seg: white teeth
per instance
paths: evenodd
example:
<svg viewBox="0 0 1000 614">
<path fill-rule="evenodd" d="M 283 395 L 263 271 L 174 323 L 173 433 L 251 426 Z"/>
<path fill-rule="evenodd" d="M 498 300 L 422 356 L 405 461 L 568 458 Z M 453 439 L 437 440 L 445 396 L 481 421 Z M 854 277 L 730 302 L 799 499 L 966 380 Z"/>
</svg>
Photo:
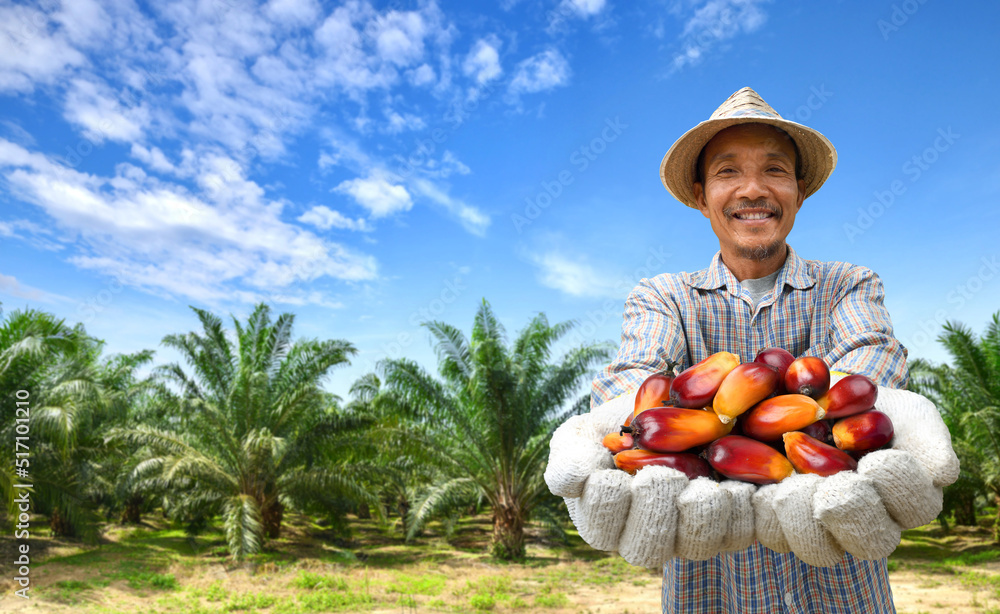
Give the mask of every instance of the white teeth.
<svg viewBox="0 0 1000 614">
<path fill-rule="evenodd" d="M 751 220 L 764 219 L 772 216 L 770 213 L 745 213 L 741 214 L 737 214 L 737 217 L 741 219 Z"/>
</svg>

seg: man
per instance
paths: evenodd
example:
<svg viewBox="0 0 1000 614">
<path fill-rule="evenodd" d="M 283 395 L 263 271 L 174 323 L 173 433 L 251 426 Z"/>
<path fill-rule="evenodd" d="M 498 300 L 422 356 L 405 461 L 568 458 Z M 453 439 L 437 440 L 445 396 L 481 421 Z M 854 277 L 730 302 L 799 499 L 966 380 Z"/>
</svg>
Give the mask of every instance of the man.
<svg viewBox="0 0 1000 614">
<path fill-rule="evenodd" d="M 661 163 L 661 178 L 671 195 L 708 218 L 721 246 L 708 268 L 694 273 L 665 274 L 642 280 L 626 300 L 620 349 L 615 360 L 593 380 L 591 413 L 563 426 L 553 438 L 546 479 L 554 493 L 563 496 L 581 535 L 596 548 L 619 551 L 627 560 L 664 561 L 663 613 L 863 612 L 867 614 L 894 612 L 884 556 L 898 543 L 898 528 L 874 496 L 858 508 L 874 510 L 873 520 L 850 527 L 818 524 L 813 509 L 814 482 L 803 496 L 802 527 L 820 532 L 837 565 L 825 567 L 803 563 L 807 544 L 793 535 L 788 541 L 806 545 L 781 554 L 754 541 L 750 547 L 700 560 L 673 558 L 670 537 L 676 525 L 677 540 L 699 539 L 705 526 L 691 527 L 669 504 L 644 500 L 650 486 L 661 488 L 657 497 L 670 500 L 687 481 L 668 492 L 661 483 L 668 478 L 645 475 L 641 488 L 610 471 L 589 440 L 614 429 L 631 406 L 635 390 L 647 376 L 674 362 L 686 368 L 718 351 L 729 351 L 749 361 L 764 347 L 782 347 L 796 356 L 820 356 L 832 370 L 865 374 L 880 385 L 880 398 L 894 398 L 887 388 L 902 388 L 907 380 L 906 349 L 894 338 L 880 279 L 869 269 L 840 262 L 802 260 L 785 240 L 805 199 L 821 186 L 836 166 L 836 151 L 822 133 L 783 119 L 749 87 L 736 92 L 706 121 L 685 133 L 669 150 Z M 938 438 L 924 447 L 942 450 L 940 457 L 924 465 L 935 477 L 919 474 L 921 484 L 899 500 L 928 502 L 915 522 L 926 523 L 940 511 L 940 486 L 957 478 L 957 463 L 945 428 L 932 407 L 920 414 Z M 865 543 L 881 539 L 890 546 L 873 554 L 865 550 Z M 851 542 L 851 534 L 872 529 L 874 523 L 881 527 L 868 538 Z M 893 494 L 881 489 L 886 509 L 896 512 Z M 737 519 L 724 510 L 714 524 L 724 526 Z M 876 560 L 861 560 L 843 549 L 855 542 L 854 550 Z M 868 483 L 858 485 L 856 491 L 875 492 Z M 909 408 L 915 402 L 907 398 L 898 402 Z"/>
</svg>

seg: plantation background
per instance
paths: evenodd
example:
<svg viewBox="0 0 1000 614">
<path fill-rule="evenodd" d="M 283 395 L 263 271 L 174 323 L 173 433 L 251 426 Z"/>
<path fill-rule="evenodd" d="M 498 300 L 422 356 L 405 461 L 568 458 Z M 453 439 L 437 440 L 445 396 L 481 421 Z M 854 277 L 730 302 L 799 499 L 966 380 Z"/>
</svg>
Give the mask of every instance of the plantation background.
<svg viewBox="0 0 1000 614">
<path fill-rule="evenodd" d="M 589 549 L 574 532 L 561 501 L 549 493 L 542 479 L 552 430 L 570 415 L 590 409 L 586 385 L 613 348 L 600 344 L 582 345 L 557 356 L 550 349 L 575 327 L 572 322 L 552 323 L 539 313 L 514 335 L 508 335 L 484 299 L 467 336 L 457 325 L 427 321 L 440 363 L 434 374 L 405 358 L 385 360 L 354 383 L 348 400 L 322 391 L 322 381 L 355 353 L 349 340 L 295 338 L 295 316 L 260 303 L 244 321 L 196 309 L 202 330 L 166 333 L 162 343 L 183 355 L 184 363 L 156 364 L 153 349 L 128 355 L 105 355 L 101 341 L 43 311 L 4 312 L 0 328 L 0 378 L 6 406 L 13 407 L 18 390 L 30 393 L 32 601 L 13 599 L 14 581 L 7 577 L 2 608 L 32 611 L 244 611 L 444 611 L 537 609 L 602 611 L 603 606 L 647 611 L 659 601 L 659 575 Z M 891 561 L 898 610 L 931 611 L 937 602 L 955 611 L 991 612 L 1000 606 L 997 509 L 1000 418 L 1000 316 L 980 336 L 957 323 L 945 324 L 939 338 L 953 359 L 948 365 L 913 360 L 910 386 L 936 401 L 962 461 L 962 477 L 945 491 L 945 509 L 936 523 L 908 532 Z M 14 510 L 10 504 L 2 515 L 4 560 L 14 560 Z M 3 463 L 5 500 L 12 503 L 16 482 L 12 449 Z M 14 421 L 6 421 L 4 438 L 13 442 Z"/>
</svg>

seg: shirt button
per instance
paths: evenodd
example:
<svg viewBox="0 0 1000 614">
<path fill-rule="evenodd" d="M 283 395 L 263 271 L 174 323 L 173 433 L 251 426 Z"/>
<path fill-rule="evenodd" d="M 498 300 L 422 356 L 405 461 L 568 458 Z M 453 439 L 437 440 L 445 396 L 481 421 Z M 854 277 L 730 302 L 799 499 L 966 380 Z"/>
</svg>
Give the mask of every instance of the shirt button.
<svg viewBox="0 0 1000 614">
<path fill-rule="evenodd" d="M 792 597 L 791 593 L 786 592 L 784 596 L 784 602 L 786 606 L 790 607 L 792 604 Z"/>
</svg>

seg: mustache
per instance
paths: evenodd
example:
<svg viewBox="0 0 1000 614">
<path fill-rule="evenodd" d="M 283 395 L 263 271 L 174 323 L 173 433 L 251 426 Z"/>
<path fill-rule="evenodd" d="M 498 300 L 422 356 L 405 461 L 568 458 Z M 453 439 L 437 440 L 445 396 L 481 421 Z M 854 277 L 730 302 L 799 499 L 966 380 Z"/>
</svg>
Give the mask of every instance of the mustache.
<svg viewBox="0 0 1000 614">
<path fill-rule="evenodd" d="M 730 218 L 737 213 L 748 210 L 757 210 L 762 209 L 768 211 L 776 217 L 780 217 L 781 213 L 780 209 L 765 199 L 752 200 L 746 199 L 722 210 L 724 215 Z"/>
</svg>

